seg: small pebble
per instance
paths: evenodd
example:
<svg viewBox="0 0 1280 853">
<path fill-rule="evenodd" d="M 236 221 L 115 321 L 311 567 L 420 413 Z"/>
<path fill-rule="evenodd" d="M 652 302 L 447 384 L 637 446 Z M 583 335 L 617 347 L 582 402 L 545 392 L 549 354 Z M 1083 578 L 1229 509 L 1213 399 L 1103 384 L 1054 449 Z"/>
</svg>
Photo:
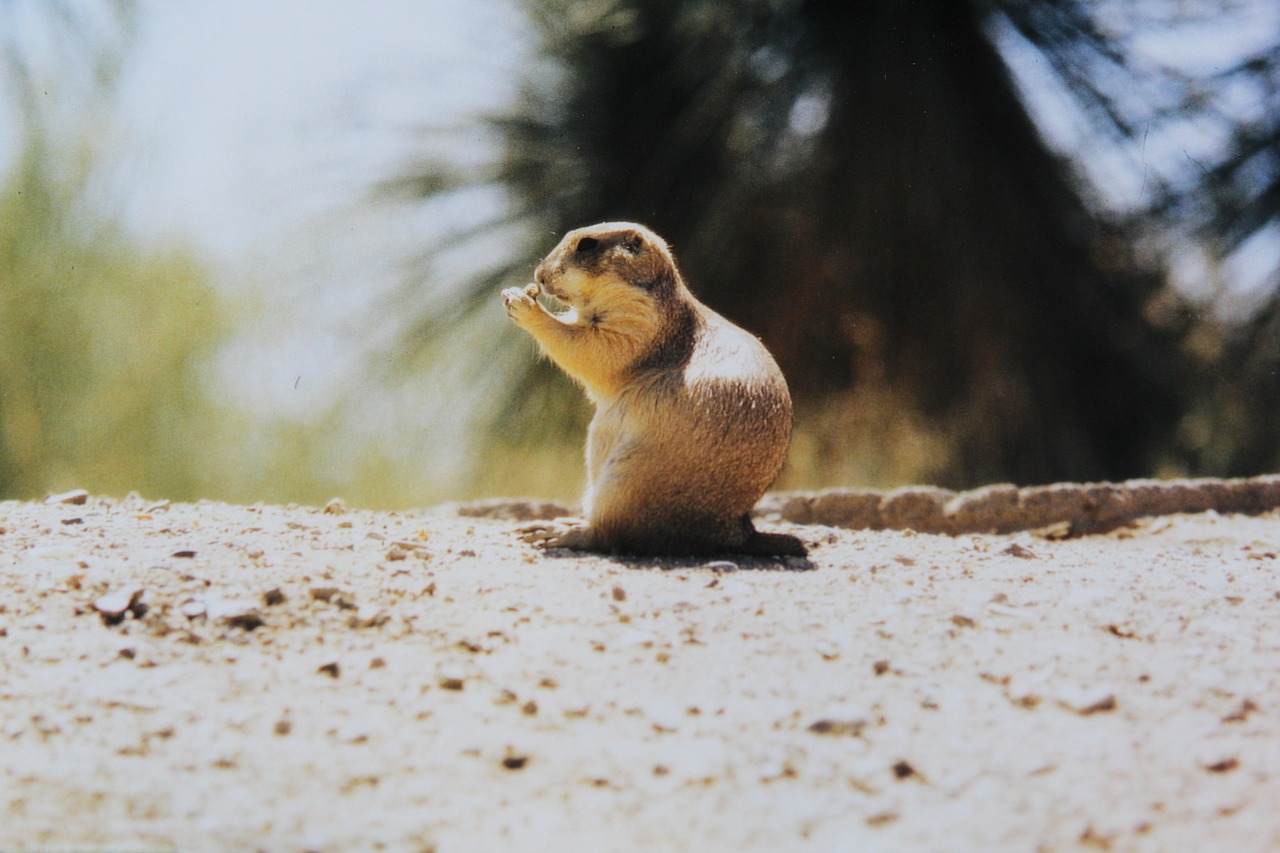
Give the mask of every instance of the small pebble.
<svg viewBox="0 0 1280 853">
<path fill-rule="evenodd" d="M 380 607 L 372 604 L 367 604 L 359 607 L 349 621 L 350 627 L 357 628 L 376 627 L 388 621 L 389 617 Z"/>
<path fill-rule="evenodd" d="M 251 630 L 262 623 L 256 604 L 252 600 L 242 599 L 231 599 L 213 598 L 205 601 L 205 615 L 212 620 L 220 620 L 230 625 L 241 627 Z"/>
<path fill-rule="evenodd" d="M 847 704 L 837 704 L 829 707 L 821 712 L 818 719 L 808 727 L 808 731 L 817 734 L 837 736 L 847 736 L 858 737 L 867 724 L 871 715 L 863 708 Z"/>
<path fill-rule="evenodd" d="M 145 605 L 140 603 L 145 591 L 142 586 L 132 585 L 117 589 L 102 596 L 95 601 L 93 605 L 94 609 L 101 614 L 104 620 L 111 624 L 117 623 L 123 619 L 126 612 L 132 612 L 136 617 L 145 611 Z"/>
<path fill-rule="evenodd" d="M 1055 690 L 1053 697 L 1058 704 L 1081 715 L 1088 715 L 1116 710 L 1117 704 L 1113 690 L 1107 686 L 1083 687 L 1069 685 Z"/>
<path fill-rule="evenodd" d="M 343 591 L 335 587 L 313 587 L 310 591 L 311 599 L 327 602 L 345 610 L 353 610 L 357 608 L 354 595 Z"/>
<path fill-rule="evenodd" d="M 644 710 L 645 715 L 653 729 L 660 733 L 669 733 L 678 731 L 681 721 L 681 713 L 678 708 L 659 705 L 651 705 Z"/>
<path fill-rule="evenodd" d="M 823 719 L 813 722 L 807 730 L 816 734 L 839 736 L 844 735 L 857 737 L 861 730 L 861 724 L 856 721 L 842 721 Z"/>
<path fill-rule="evenodd" d="M 363 743 L 369 741 L 369 729 L 361 720 L 348 720 L 331 732 L 340 741 L 351 743 Z"/>
<path fill-rule="evenodd" d="M 443 689 L 454 691 L 460 691 L 464 689 L 465 683 L 465 678 L 461 673 L 450 671 L 440 672 L 437 681 L 438 685 Z"/>
<path fill-rule="evenodd" d="M 237 627 L 247 631 L 252 631 L 266 623 L 256 610 L 240 613 L 230 616 L 224 618 L 224 622 L 230 627 Z"/>
<path fill-rule="evenodd" d="M 180 605 L 180 611 L 189 619 L 193 619 L 206 615 L 206 604 L 202 601 L 198 599 L 192 599 Z"/>
<path fill-rule="evenodd" d="M 48 505 L 59 504 L 82 505 L 86 503 L 89 496 L 88 491 L 81 489 L 78 489 L 58 494 L 51 495 L 43 502 Z"/>
</svg>

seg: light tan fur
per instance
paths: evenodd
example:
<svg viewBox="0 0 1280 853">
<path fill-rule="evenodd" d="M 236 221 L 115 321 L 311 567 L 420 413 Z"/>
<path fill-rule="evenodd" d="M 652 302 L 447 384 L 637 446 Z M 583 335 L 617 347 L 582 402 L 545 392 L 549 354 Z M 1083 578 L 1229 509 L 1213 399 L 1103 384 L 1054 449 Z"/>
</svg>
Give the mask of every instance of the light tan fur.
<svg viewBox="0 0 1280 853">
<path fill-rule="evenodd" d="M 526 539 L 542 545 L 608 552 L 691 554 L 726 552 L 803 555 L 805 549 L 794 537 L 756 533 L 747 513 L 777 476 L 791 435 L 791 402 L 781 372 L 758 340 L 697 301 L 687 289 L 665 242 L 650 230 L 634 223 L 606 223 L 570 232 L 537 268 L 534 285 L 502 291 L 508 313 L 570 377 L 581 383 L 598 409 L 589 429 L 586 456 L 588 484 L 584 502 L 585 522 L 542 524 L 523 529 Z M 562 314 L 552 314 L 535 299 L 540 289 L 570 307 Z"/>
<path fill-rule="evenodd" d="M 517 324 L 533 335 L 547 355 L 572 378 L 581 383 L 593 400 L 614 395 L 620 390 L 619 382 L 629 364 L 644 351 L 655 336 L 660 318 L 655 306 L 640 293 L 614 282 L 589 280 L 579 272 L 573 271 L 565 277 L 561 300 L 571 307 L 562 314 L 551 314 L 526 291 L 513 288 L 504 291 L 509 314 Z M 610 317 L 610 323 L 591 324 L 588 320 L 595 311 Z"/>
</svg>

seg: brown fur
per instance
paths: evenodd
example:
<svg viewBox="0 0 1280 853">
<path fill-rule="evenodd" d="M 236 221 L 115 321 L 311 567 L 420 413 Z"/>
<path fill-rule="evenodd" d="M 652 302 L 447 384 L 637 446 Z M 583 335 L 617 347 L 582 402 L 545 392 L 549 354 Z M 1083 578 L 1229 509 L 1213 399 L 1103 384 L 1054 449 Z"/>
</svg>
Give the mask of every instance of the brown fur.
<svg viewBox="0 0 1280 853">
<path fill-rule="evenodd" d="M 527 539 L 549 547 L 644 554 L 688 555 L 726 552 L 802 556 L 805 548 L 794 537 L 756 532 L 747 514 L 780 471 L 790 438 L 793 411 L 785 379 L 760 341 L 697 301 L 686 287 L 665 242 L 645 227 L 631 223 L 606 223 L 570 232 L 535 270 L 536 286 L 571 307 L 564 315 L 551 314 L 535 299 L 531 288 L 509 288 L 502 293 L 511 318 L 536 339 L 546 354 L 583 387 L 598 409 L 589 429 L 586 454 L 588 486 L 584 501 L 585 524 L 537 525 L 523 530 Z"/>
</svg>

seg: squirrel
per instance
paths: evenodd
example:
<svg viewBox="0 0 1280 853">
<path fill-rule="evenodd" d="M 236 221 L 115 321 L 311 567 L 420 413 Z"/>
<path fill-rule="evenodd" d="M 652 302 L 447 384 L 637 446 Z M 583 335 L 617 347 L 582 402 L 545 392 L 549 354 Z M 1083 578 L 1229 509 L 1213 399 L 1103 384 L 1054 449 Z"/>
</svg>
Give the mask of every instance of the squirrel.
<svg viewBox="0 0 1280 853">
<path fill-rule="evenodd" d="M 748 513 L 778 475 L 789 445 L 793 407 L 783 374 L 761 341 L 698 301 L 686 286 L 666 241 L 645 226 L 626 222 L 610 222 L 570 231 L 536 268 L 533 284 L 501 291 L 509 318 L 538 342 L 544 354 L 582 387 L 597 409 L 588 431 L 586 453 L 587 487 L 583 502 L 585 521 L 559 520 L 520 528 L 523 539 L 541 547 L 642 555 L 689 556 L 732 554 L 805 557 L 806 547 L 795 536 L 756 532 Z M 544 292 L 569 308 L 562 313 L 550 313 L 537 299 Z"/>
</svg>

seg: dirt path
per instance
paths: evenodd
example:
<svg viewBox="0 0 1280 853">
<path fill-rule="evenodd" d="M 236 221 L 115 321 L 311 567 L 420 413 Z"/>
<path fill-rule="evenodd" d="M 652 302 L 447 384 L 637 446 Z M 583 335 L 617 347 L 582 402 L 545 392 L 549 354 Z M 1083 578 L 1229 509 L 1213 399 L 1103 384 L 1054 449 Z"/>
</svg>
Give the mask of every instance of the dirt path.
<svg viewBox="0 0 1280 853">
<path fill-rule="evenodd" d="M 92 497 L 81 505 L 0 502 L 0 850 L 539 851 L 1278 850 L 1280 839 L 1280 515 L 1175 515 L 1139 521 L 1102 535 L 1054 540 L 1027 533 L 947 535 L 787 526 L 816 545 L 809 564 L 642 562 L 538 554 L 510 536 L 511 521 L 440 510 L 418 513 L 326 512 L 311 508 L 170 505 Z"/>
</svg>

